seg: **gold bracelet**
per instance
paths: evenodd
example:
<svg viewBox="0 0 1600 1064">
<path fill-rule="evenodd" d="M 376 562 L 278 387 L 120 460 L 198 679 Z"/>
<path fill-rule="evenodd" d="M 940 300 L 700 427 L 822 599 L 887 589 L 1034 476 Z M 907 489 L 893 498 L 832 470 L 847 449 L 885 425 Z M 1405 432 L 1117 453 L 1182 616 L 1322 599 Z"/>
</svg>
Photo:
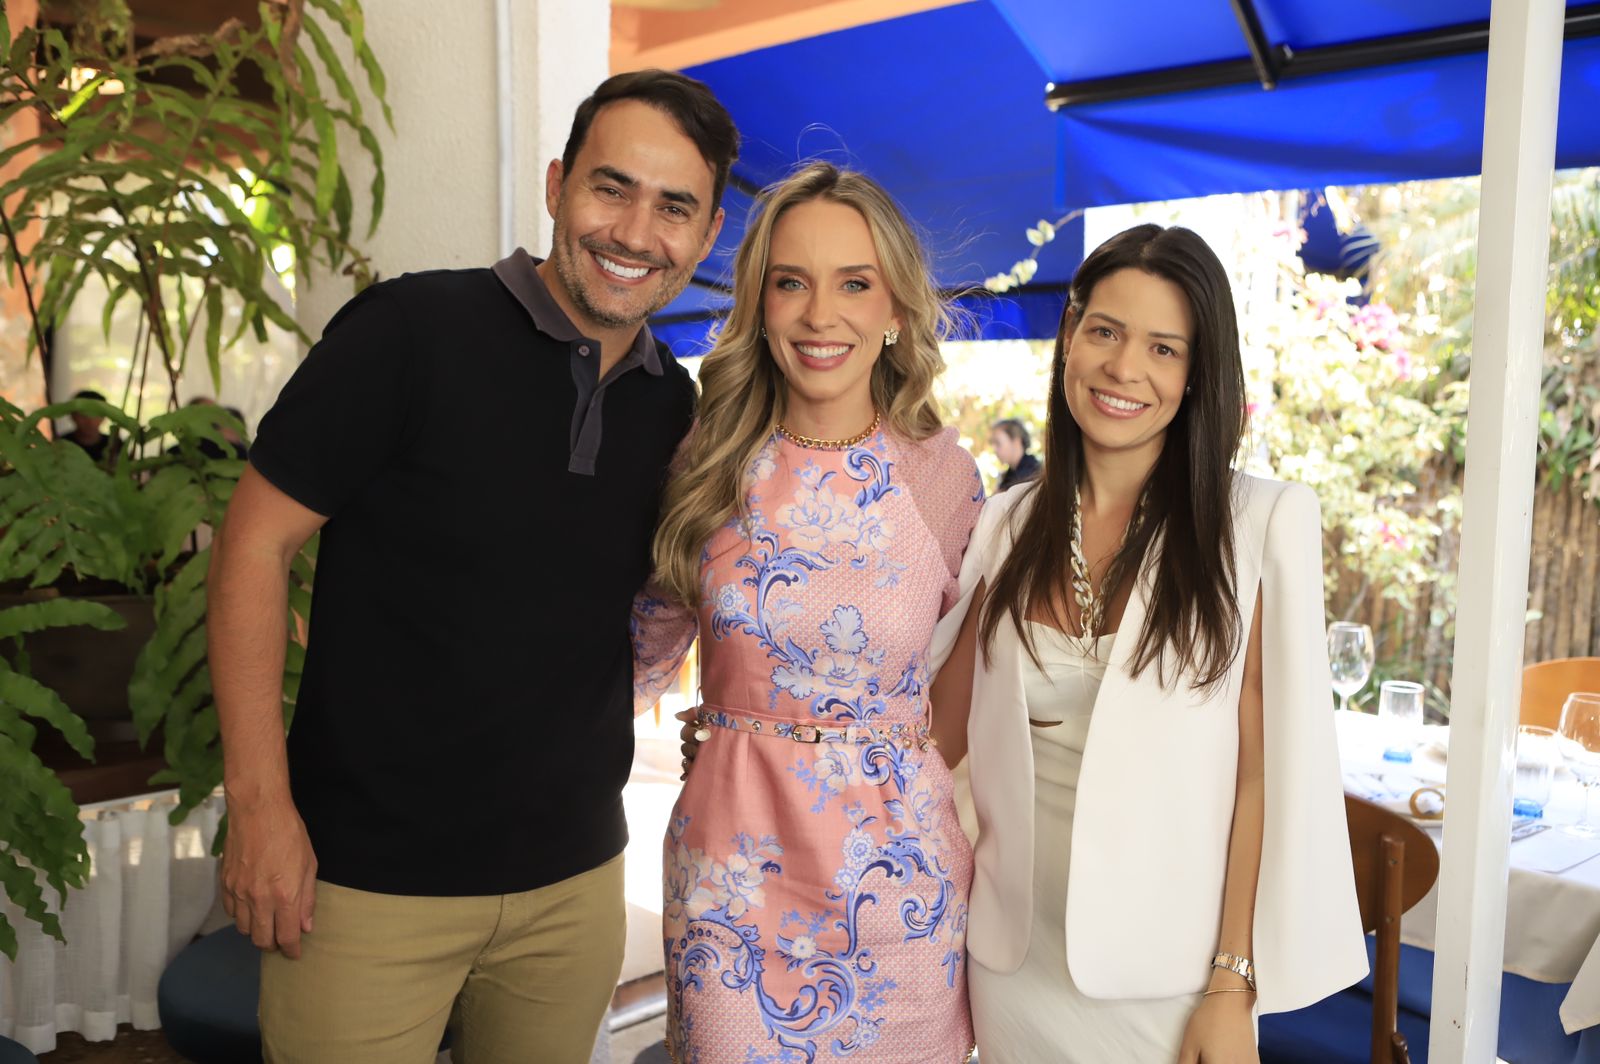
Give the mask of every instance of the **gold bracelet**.
<svg viewBox="0 0 1600 1064">
<path fill-rule="evenodd" d="M 1256 991 L 1251 988 L 1217 988 L 1205 991 L 1202 996 L 1207 996 L 1219 993 L 1255 993 Z"/>
</svg>

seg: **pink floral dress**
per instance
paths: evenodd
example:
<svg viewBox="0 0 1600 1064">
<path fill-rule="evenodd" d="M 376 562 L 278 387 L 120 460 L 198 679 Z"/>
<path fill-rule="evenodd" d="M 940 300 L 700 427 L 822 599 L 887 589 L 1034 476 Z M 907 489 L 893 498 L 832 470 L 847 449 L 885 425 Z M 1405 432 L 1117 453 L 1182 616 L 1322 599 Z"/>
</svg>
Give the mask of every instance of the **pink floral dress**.
<svg viewBox="0 0 1600 1064">
<path fill-rule="evenodd" d="M 664 943 L 669 1000 L 668 1049 L 679 1064 L 799 1064 L 841 1058 L 885 1064 L 959 1064 L 972 1047 L 963 948 L 972 857 L 955 812 L 950 775 L 938 751 L 926 743 L 927 651 L 936 621 L 955 600 L 955 576 L 984 494 L 972 459 L 949 430 L 915 444 L 883 432 L 848 450 L 811 450 L 775 436 L 746 471 L 749 524 L 731 520 L 707 546 L 699 615 L 644 592 L 635 603 L 636 705 L 650 707 L 670 684 L 696 634 L 701 636 L 703 718 L 710 730 L 673 812 L 664 852 Z"/>
</svg>

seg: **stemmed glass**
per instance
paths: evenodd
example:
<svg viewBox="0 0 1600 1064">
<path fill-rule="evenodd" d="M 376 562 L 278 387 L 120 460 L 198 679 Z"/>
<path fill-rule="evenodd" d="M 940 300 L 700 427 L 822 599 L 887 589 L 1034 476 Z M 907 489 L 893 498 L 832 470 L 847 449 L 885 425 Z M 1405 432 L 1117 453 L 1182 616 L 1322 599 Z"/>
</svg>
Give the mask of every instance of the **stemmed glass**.
<svg viewBox="0 0 1600 1064">
<path fill-rule="evenodd" d="M 1592 796 L 1595 786 L 1600 783 L 1600 693 L 1576 692 L 1567 698 L 1562 711 L 1558 732 L 1558 740 L 1565 763 L 1585 790 L 1584 816 L 1579 822 L 1563 829 L 1570 834 L 1587 839 L 1600 838 L 1600 828 L 1592 819 Z"/>
<path fill-rule="evenodd" d="M 1361 690 L 1371 675 L 1375 661 L 1372 630 L 1363 623 L 1335 622 L 1328 630 L 1328 644 L 1333 688 L 1341 697 L 1340 710 L 1349 710 L 1349 697 Z"/>
</svg>

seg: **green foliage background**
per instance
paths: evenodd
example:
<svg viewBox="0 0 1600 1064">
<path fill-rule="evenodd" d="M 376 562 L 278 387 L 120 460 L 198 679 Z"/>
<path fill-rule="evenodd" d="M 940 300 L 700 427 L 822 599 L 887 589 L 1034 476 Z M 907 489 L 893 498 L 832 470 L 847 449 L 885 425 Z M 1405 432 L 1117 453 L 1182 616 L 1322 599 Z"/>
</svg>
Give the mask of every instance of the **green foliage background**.
<svg viewBox="0 0 1600 1064">
<path fill-rule="evenodd" d="M 38 116 L 40 135 L 0 146 L 0 161 L 32 158 L 0 190 L 7 281 L 26 287 L 37 351 L 92 275 L 106 285 L 105 328 L 123 299 L 141 308 L 142 329 L 121 403 L 79 400 L 28 413 L 0 403 L 0 583 L 33 589 L 31 600 L 0 612 L 0 778 L 0 885 L 49 935 L 62 936 L 43 894 L 84 884 L 90 868 L 77 808 L 66 788 L 33 752 L 40 724 L 56 729 L 84 758 L 94 755 L 89 731 L 55 693 L 31 678 L 22 636 L 49 627 L 120 627 L 122 619 L 102 604 L 56 594 L 61 579 L 106 581 L 152 600 L 157 629 L 138 657 L 127 695 L 142 743 L 160 733 L 168 768 L 150 783 L 178 787 L 177 822 L 212 793 L 222 780 L 221 750 L 206 658 L 205 527 L 218 527 L 244 462 L 203 453 L 232 454 L 224 427 L 243 434 L 245 427 L 215 405 L 144 411 L 144 383 L 152 369 L 169 377 L 173 403 L 192 348 L 202 350 L 215 384 L 221 352 L 269 322 L 304 337 L 293 316 L 263 286 L 277 248 L 288 245 L 297 261 L 365 282 L 367 269 L 351 234 L 359 193 L 374 227 L 381 216 L 384 185 L 381 147 L 367 120 L 373 107 L 389 122 L 383 70 L 366 41 L 363 12 L 357 0 L 265 0 L 254 25 L 231 21 L 204 35 L 165 38 L 135 49 L 124 0 L 70 0 L 69 30 L 8 26 L 0 5 L 0 28 L 11 42 L 0 71 L 0 125 L 26 111 Z M 284 689 L 287 724 L 303 663 L 295 622 L 308 616 L 315 540 L 293 563 Z M 78 446 L 49 440 L 41 426 L 75 411 L 105 417 L 112 423 L 111 457 L 99 466 Z M 339 131 L 353 133 L 375 176 L 358 194 L 339 151 Z M 0 954 L 15 955 L 16 931 L 0 912 Z M 252 82 L 266 85 L 267 100 L 246 90 Z M 224 303 L 244 308 L 235 322 L 224 313 Z"/>
</svg>

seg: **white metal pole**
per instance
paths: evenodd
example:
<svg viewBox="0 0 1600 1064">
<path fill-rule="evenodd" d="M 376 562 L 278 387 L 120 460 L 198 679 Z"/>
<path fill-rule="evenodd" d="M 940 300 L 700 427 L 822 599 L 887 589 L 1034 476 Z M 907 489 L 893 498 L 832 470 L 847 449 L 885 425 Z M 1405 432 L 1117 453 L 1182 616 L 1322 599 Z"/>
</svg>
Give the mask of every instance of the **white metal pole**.
<svg viewBox="0 0 1600 1064">
<path fill-rule="evenodd" d="M 516 213 L 518 172 L 516 151 L 513 58 L 512 0 L 495 0 L 496 88 L 496 120 L 498 155 L 498 256 L 502 258 L 510 255 L 517 247 L 518 229 Z"/>
<path fill-rule="evenodd" d="M 1491 1064 L 1495 1061 L 1506 914 L 1510 817 L 1524 637 L 1548 261 L 1549 223 L 1564 15 L 1563 0 L 1493 0 L 1491 15 L 1468 431 L 1459 580 L 1459 604 L 1451 688 L 1451 734 L 1431 1016 L 1430 1058 L 1441 1064 Z"/>
</svg>

